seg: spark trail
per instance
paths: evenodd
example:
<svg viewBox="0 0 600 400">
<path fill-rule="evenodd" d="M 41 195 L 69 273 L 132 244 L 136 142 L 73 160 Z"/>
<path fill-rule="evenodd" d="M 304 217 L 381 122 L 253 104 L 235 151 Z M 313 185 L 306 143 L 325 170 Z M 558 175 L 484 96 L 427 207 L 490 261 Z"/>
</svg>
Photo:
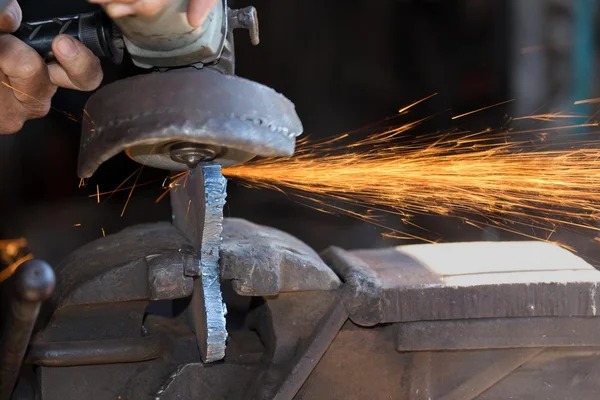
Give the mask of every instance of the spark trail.
<svg viewBox="0 0 600 400">
<path fill-rule="evenodd" d="M 557 227 L 598 231 L 597 223 L 600 219 L 600 150 L 592 147 L 589 141 L 570 142 L 568 149 L 557 147 L 547 142 L 575 129 L 587 128 L 590 134 L 599 134 L 596 123 L 559 126 L 541 129 L 470 132 L 456 131 L 443 134 L 416 136 L 410 131 L 424 121 L 419 121 L 372 134 L 365 139 L 344 143 L 353 135 L 347 134 L 321 142 L 300 141 L 295 155 L 289 158 L 269 158 L 223 169 L 225 175 L 259 188 L 268 188 L 294 194 L 313 207 L 325 212 L 346 214 L 388 229 L 377 215 L 383 213 L 394 214 L 409 226 L 414 216 L 435 214 L 462 218 L 466 223 L 479 227 L 490 226 L 538 239 L 528 232 L 538 228 L 545 232 L 545 239 L 549 238 Z M 431 235 L 423 230 L 419 234 L 402 232 L 389 228 L 387 236 L 431 241 Z M 561 119 L 561 115 L 544 114 L 527 118 L 544 121 Z"/>
</svg>

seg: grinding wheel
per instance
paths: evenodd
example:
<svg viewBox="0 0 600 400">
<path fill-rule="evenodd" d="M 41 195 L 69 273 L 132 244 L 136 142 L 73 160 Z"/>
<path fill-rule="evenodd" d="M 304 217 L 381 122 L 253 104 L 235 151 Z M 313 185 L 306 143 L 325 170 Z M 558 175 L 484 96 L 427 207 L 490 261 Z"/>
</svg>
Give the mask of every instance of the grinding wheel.
<svg viewBox="0 0 600 400">
<path fill-rule="evenodd" d="M 294 153 L 296 138 L 304 130 L 296 113 L 294 104 L 282 95 L 263 85 L 232 75 L 226 75 L 212 69 L 185 68 L 137 76 L 112 83 L 97 91 L 86 104 L 80 149 L 78 171 L 80 177 L 89 178 L 101 164 L 122 151 L 139 163 L 166 170 L 180 171 L 193 168 L 195 162 L 210 159 L 227 166 L 247 161 L 255 156 L 288 156 Z"/>
</svg>

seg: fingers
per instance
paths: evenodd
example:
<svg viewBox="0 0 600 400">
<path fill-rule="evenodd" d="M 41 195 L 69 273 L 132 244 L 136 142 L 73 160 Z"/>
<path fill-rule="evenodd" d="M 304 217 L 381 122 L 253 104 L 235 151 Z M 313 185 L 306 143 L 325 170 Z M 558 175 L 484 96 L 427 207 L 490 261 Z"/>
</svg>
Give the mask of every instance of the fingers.
<svg viewBox="0 0 600 400">
<path fill-rule="evenodd" d="M 90 2 L 104 5 L 107 14 L 112 18 L 118 18 L 131 15 L 153 16 L 157 14 L 169 3 L 174 0 L 89 0 Z M 188 11 L 188 22 L 194 27 L 198 27 L 204 22 L 210 11 L 216 4 L 218 0 L 190 0 Z"/>
<path fill-rule="evenodd" d="M 21 9 L 16 0 L 12 0 L 5 10 L 0 16 L 0 32 L 9 33 L 16 31 L 20 27 L 22 17 L 22 13 Z"/>
<path fill-rule="evenodd" d="M 173 0 L 120 0 L 116 1 L 112 0 L 90 0 L 91 2 L 96 3 L 103 4 L 108 15 L 112 18 L 118 18 L 130 15 L 153 16 L 159 13 L 166 5 Z"/>
<path fill-rule="evenodd" d="M 57 89 L 50 81 L 47 68 L 41 57 L 31 48 L 12 35 L 0 34 L 0 134 L 13 133 L 19 131 L 26 120 L 40 118 L 46 115 L 50 109 L 51 99 Z"/>
<path fill-rule="evenodd" d="M 215 6 L 218 0 L 190 0 L 188 11 L 188 21 L 191 26 L 195 27 L 199 27 L 204 21 L 213 7 Z"/>
<path fill-rule="evenodd" d="M 12 35 L 0 35 L 0 70 L 7 76 L 8 82 L 4 82 L 0 89 L 11 88 L 14 97 L 22 106 L 23 116 L 28 118 L 38 118 L 47 114 L 50 108 L 50 101 L 57 88 L 50 81 L 46 65 L 41 57 L 31 48 Z"/>
<path fill-rule="evenodd" d="M 53 64 L 48 66 L 50 79 L 53 84 L 65 88 L 86 91 L 95 90 L 100 84 L 103 78 L 103 74 L 99 60 L 91 51 L 78 41 L 67 35 L 59 35 L 54 40 L 52 44 L 52 49 L 59 64 Z"/>
</svg>

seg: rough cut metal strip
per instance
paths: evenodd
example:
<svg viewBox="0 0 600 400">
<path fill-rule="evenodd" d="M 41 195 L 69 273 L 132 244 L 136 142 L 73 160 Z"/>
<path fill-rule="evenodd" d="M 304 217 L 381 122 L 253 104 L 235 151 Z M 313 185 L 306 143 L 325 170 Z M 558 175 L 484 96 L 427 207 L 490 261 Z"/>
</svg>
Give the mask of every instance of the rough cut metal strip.
<svg viewBox="0 0 600 400">
<path fill-rule="evenodd" d="M 173 211 L 173 221 L 175 226 L 182 231 L 200 255 L 201 275 L 195 280 L 191 306 L 193 323 L 203 361 L 208 362 L 218 361 L 224 357 L 227 334 L 225 323 L 226 308 L 222 298 L 220 282 L 219 252 L 223 222 L 223 209 L 226 197 L 226 179 L 222 176 L 220 164 L 204 164 L 192 171 L 179 187 L 174 190 L 171 196 Z"/>
</svg>

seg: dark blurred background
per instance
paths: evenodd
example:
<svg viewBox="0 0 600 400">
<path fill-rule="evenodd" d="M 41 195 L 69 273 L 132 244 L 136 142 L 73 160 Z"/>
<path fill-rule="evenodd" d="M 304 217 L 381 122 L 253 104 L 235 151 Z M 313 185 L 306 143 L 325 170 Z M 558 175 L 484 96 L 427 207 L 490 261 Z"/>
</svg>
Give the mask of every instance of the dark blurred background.
<svg viewBox="0 0 600 400">
<path fill-rule="evenodd" d="M 237 74 L 278 89 L 295 103 L 306 133 L 318 138 L 339 134 L 393 116 L 400 107 L 438 91 L 439 95 L 417 107 L 403 122 L 438 113 L 438 117 L 414 131 L 419 134 L 452 128 L 478 129 L 503 125 L 507 115 L 525 115 L 541 110 L 571 110 L 573 99 L 596 96 L 596 1 L 519 0 L 503 1 L 477 0 L 357 0 L 345 1 L 297 0 L 230 1 L 231 6 L 255 5 L 260 15 L 261 45 L 252 48 L 243 31 L 237 37 Z M 109 161 L 80 189 L 76 169 L 80 126 L 64 114 L 80 116 L 88 94 L 59 91 L 54 102 L 55 109 L 43 120 L 29 122 L 20 134 L 0 138 L 0 238 L 27 237 L 34 254 L 55 263 L 78 246 L 102 235 L 102 229 L 109 234 L 136 223 L 170 219 L 169 198 L 155 205 L 166 172 L 146 169 L 139 182 L 158 181 L 135 190 L 123 217 L 119 217 L 129 193 L 121 192 L 99 205 L 94 197 L 97 184 L 102 192 L 115 188 L 138 167 L 123 154 Z M 384 238 L 378 228 L 347 217 L 326 215 L 297 203 L 293 198 L 269 191 L 248 189 L 231 181 L 225 214 L 276 227 L 293 234 L 320 251 L 331 244 L 347 248 L 381 247 L 403 242 Z M 447 241 L 514 239 L 511 235 L 490 229 L 482 231 L 450 218 L 422 217 L 418 222 Z M 96 8 L 81 0 L 46 1 L 30 0 L 21 2 L 26 20 L 79 13 Z M 553 239 L 571 242 L 582 255 L 593 256 L 598 246 L 592 236 L 557 232 Z M 104 84 L 139 72 L 130 64 L 118 69 L 106 64 Z M 517 101 L 485 111 L 455 122 L 449 116 L 513 98 Z M 387 223 L 398 225 L 393 217 Z"/>
</svg>

